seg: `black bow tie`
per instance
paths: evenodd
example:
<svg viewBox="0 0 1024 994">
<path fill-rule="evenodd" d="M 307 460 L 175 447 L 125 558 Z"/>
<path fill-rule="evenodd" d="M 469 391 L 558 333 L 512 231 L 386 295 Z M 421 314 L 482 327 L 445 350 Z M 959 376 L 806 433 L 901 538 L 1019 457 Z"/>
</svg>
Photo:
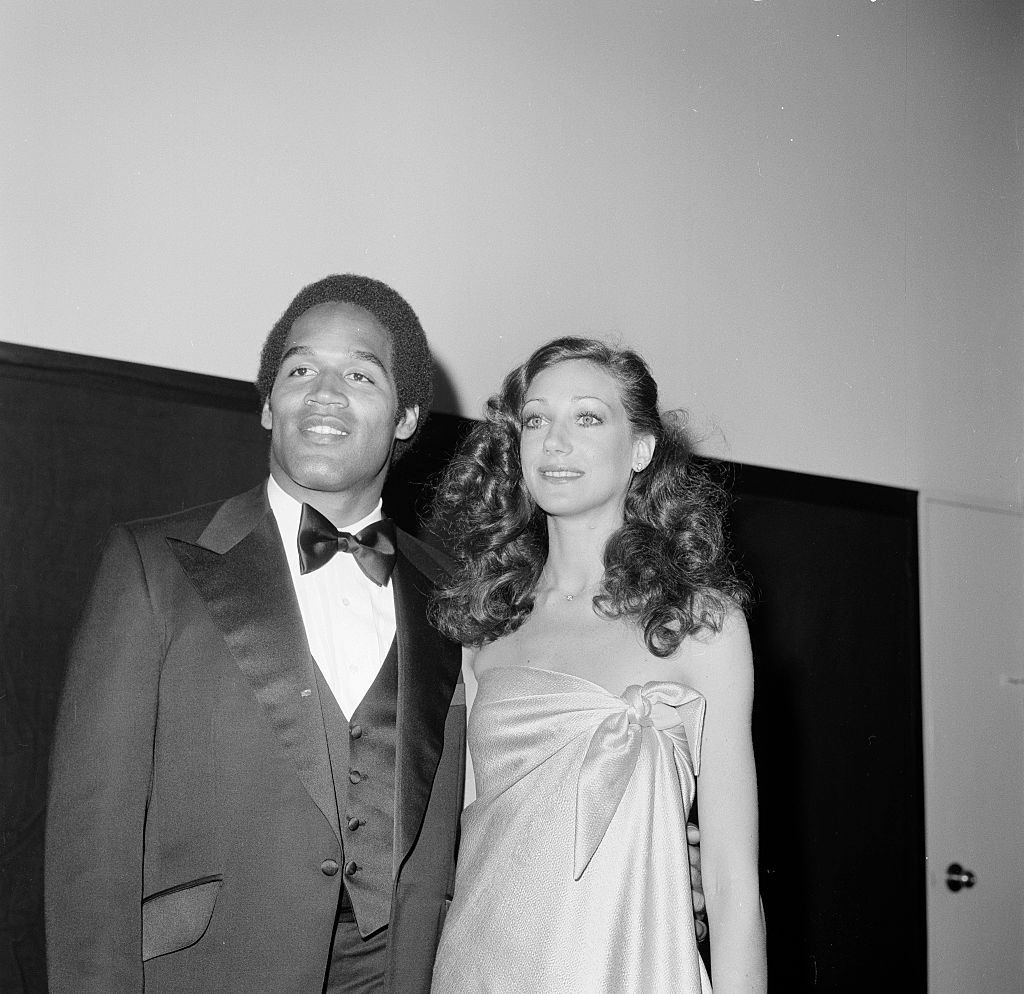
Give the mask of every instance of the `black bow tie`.
<svg viewBox="0 0 1024 994">
<path fill-rule="evenodd" d="M 307 574 L 323 566 L 339 551 L 352 554 L 363 573 L 381 588 L 386 585 L 392 573 L 396 558 L 395 525 L 389 518 L 372 523 L 355 535 L 338 531 L 324 515 L 304 502 L 302 507 L 298 539 L 298 549 L 301 575 Z"/>
</svg>

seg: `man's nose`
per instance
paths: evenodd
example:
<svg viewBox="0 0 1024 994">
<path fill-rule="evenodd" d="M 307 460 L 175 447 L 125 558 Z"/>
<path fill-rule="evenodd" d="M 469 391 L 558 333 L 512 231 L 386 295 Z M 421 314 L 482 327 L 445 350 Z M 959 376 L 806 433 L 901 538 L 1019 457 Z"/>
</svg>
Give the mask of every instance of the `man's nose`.
<svg viewBox="0 0 1024 994">
<path fill-rule="evenodd" d="M 348 406 L 349 400 L 346 388 L 346 381 L 342 375 L 331 371 L 321 371 L 315 378 L 306 397 L 306 404 L 333 405 Z"/>
</svg>

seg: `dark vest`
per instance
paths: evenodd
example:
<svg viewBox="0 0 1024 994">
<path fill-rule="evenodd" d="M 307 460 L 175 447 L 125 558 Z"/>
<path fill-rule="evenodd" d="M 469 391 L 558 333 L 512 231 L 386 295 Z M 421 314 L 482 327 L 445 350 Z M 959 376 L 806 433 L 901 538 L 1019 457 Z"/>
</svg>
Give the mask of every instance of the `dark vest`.
<svg viewBox="0 0 1024 994">
<path fill-rule="evenodd" d="M 390 917 L 395 873 L 394 859 L 397 684 L 397 642 L 395 640 L 376 678 L 348 721 L 318 668 L 316 672 L 333 777 L 342 841 L 342 876 L 361 934 L 366 936 L 387 925 Z"/>
<path fill-rule="evenodd" d="M 402 653 L 393 645 L 379 675 L 348 723 L 319 672 L 317 682 L 338 809 L 343 851 L 340 878 L 348 890 L 360 934 L 368 936 L 386 925 L 387 933 L 383 990 L 389 994 L 429 994 L 434 956 L 454 880 L 455 860 L 465 767 L 465 691 L 461 683 L 459 647 L 442 636 L 427 623 L 427 599 L 444 566 L 436 553 L 399 531 L 399 552 L 394 577 L 397 640 L 404 644 Z M 351 877 L 343 872 L 352 863 Z M 361 824 L 348 828 L 354 818 Z"/>
</svg>

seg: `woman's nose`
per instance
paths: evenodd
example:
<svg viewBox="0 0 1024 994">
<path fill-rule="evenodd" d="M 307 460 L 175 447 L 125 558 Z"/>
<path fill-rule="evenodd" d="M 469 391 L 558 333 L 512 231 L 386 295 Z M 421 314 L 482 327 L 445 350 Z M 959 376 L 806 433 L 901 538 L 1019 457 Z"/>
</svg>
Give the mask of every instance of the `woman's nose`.
<svg viewBox="0 0 1024 994">
<path fill-rule="evenodd" d="M 560 453 L 565 453 L 571 450 L 572 446 L 567 434 L 563 427 L 556 422 L 552 422 L 549 427 L 544 439 L 544 451 L 549 454 Z"/>
</svg>

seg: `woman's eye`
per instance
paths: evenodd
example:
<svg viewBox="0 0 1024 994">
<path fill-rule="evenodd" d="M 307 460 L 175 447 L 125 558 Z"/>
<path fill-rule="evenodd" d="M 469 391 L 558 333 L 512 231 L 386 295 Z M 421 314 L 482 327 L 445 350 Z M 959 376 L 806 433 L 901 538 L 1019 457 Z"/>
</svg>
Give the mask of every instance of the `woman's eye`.
<svg viewBox="0 0 1024 994">
<path fill-rule="evenodd" d="M 539 428 L 543 422 L 543 417 L 537 413 L 526 417 L 523 422 L 523 426 L 527 428 Z"/>
<path fill-rule="evenodd" d="M 587 412 L 580 414 L 577 419 L 579 424 L 586 426 L 591 426 L 603 423 L 602 422 L 601 418 L 595 414 Z"/>
</svg>

